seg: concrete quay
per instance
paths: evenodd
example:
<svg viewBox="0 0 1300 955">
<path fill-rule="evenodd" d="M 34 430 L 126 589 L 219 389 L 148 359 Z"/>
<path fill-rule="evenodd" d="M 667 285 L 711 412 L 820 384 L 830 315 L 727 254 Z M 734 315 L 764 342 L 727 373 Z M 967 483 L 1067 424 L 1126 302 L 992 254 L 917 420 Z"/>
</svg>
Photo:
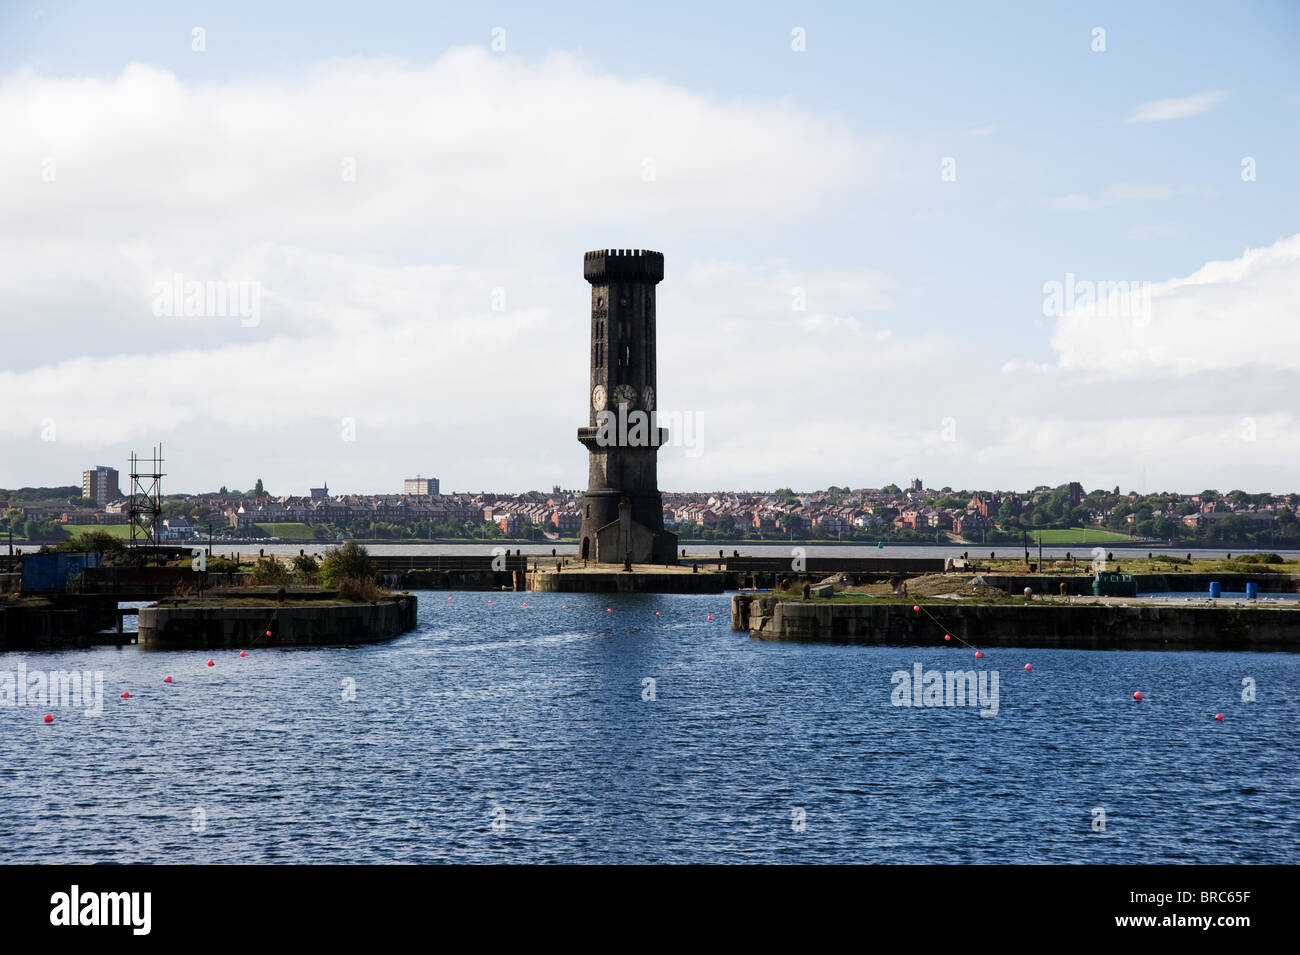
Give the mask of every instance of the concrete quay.
<svg viewBox="0 0 1300 955">
<path fill-rule="evenodd" d="M 749 633 L 752 639 L 883 645 L 954 646 L 944 635 L 977 647 L 1271 651 L 1300 651 L 1300 605 L 1270 601 L 1222 601 L 1193 605 L 1167 600 L 1116 599 L 1083 601 L 1066 599 L 989 603 L 947 599 L 918 601 L 924 612 L 914 611 L 913 604 L 889 601 L 785 600 L 763 595 L 736 594 L 732 599 L 732 629 Z"/>
<path fill-rule="evenodd" d="M 401 593 L 369 603 L 318 600 L 289 605 L 272 601 L 178 602 L 174 606 L 156 605 L 140 609 L 138 644 L 142 649 L 246 649 L 250 647 L 327 646 L 353 645 L 385 641 L 416 628 L 417 598 Z"/>
</svg>

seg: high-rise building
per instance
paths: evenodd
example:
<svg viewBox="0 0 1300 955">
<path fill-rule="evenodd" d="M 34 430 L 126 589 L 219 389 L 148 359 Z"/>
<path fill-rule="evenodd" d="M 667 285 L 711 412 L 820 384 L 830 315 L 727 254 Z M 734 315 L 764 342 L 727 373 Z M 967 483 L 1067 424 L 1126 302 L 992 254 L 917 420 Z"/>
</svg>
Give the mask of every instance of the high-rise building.
<svg viewBox="0 0 1300 955">
<path fill-rule="evenodd" d="M 1081 483 L 1077 482 L 1070 482 L 1068 487 L 1069 503 L 1072 508 L 1080 505 L 1085 495 Z"/>
<path fill-rule="evenodd" d="M 96 506 L 103 506 L 122 497 L 119 484 L 119 472 L 115 469 L 99 465 L 96 469 L 83 471 L 82 478 L 82 496 L 95 502 Z"/>
<path fill-rule="evenodd" d="M 404 479 L 404 494 L 419 496 L 436 496 L 440 494 L 440 484 L 439 479 L 417 477 Z"/>
<path fill-rule="evenodd" d="M 585 253 L 584 278 L 592 285 L 590 363 L 589 425 L 578 429 L 578 439 L 589 451 L 589 486 L 582 500 L 580 556 L 603 563 L 636 562 L 676 563 L 677 536 L 664 530 L 662 497 L 657 485 L 657 452 L 668 436 L 654 421 L 656 372 L 655 287 L 664 277 L 663 253 L 646 250 L 604 250 Z"/>
</svg>

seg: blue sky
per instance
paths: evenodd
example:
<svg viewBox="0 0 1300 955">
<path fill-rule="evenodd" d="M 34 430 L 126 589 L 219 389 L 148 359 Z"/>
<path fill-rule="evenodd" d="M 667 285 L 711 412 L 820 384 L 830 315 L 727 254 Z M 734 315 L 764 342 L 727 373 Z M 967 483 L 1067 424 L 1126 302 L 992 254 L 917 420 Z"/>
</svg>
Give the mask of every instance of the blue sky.
<svg viewBox="0 0 1300 955">
<path fill-rule="evenodd" d="M 25 399 L 0 426 L 0 486 L 67 482 L 66 473 L 162 439 L 177 447 L 182 488 L 253 483 L 295 490 L 325 471 L 344 489 L 383 491 L 417 469 L 453 488 L 578 486 L 586 469 L 570 432 L 584 412 L 581 252 L 590 247 L 645 246 L 665 251 L 660 354 L 662 399 L 710 423 L 700 453 L 664 456 L 664 487 L 877 485 L 921 474 L 931 485 L 1022 486 L 1079 479 L 1092 486 L 1295 488 L 1296 363 L 1280 357 L 1300 344 L 1278 321 L 1297 274 L 1290 244 L 1300 207 L 1300 8 L 1293 4 L 819 4 L 630 5 L 593 14 L 591 5 L 261 4 L 139 3 L 124 11 L 90 3 L 14 3 L 0 11 L 0 78 L 16 129 L 15 171 L 64 153 L 53 190 L 10 196 L 16 212 L 0 236 L 35 259 L 0 272 L 10 305 L 0 383 Z M 337 447 L 338 409 L 220 410 L 198 403 L 165 414 L 125 392 L 110 400 L 128 426 L 81 420 L 76 401 L 31 396 L 109 373 L 113 356 L 230 380 L 289 354 L 303 340 L 324 372 L 299 387 L 353 378 L 364 440 Z M 120 294 L 126 262 L 146 275 L 232 276 L 241 267 L 281 298 L 257 328 L 161 320 Z M 395 411 L 381 362 L 347 371 L 359 337 L 400 336 L 418 320 L 447 367 L 414 387 L 441 415 Z M 1096 281 L 1166 282 L 1149 325 L 1043 314 L 1044 285 L 1070 274 Z M 469 285 L 512 290 L 509 318 L 481 341 Z M 354 154 L 363 173 L 351 198 L 298 185 Z M 1272 249 L 1242 282 L 1230 266 L 1209 281 L 1183 282 L 1212 262 L 1234 262 L 1248 249 Z M 220 434 L 248 453 L 213 455 L 194 434 Z M 586 189 L 593 176 L 627 162 L 628 183 Z M 775 425 L 786 428 L 785 451 L 750 446 Z M 807 288 L 808 312 L 791 315 L 783 285 Z M 553 136 L 511 109 L 515 101 L 552 118 Z M 159 118 L 99 129 L 88 124 L 143 110 Z M 610 121 L 622 96 L 646 118 Z M 50 352 L 49 329 L 61 328 L 71 351 Z M 655 160 L 656 181 L 636 182 L 642 157 Z M 103 94 L 98 114 L 87 109 L 83 81 Z M 1245 353 L 1195 344 L 1220 334 Z M 325 288 L 321 275 L 353 277 L 347 290 Z M 57 440 L 39 440 L 46 418 L 62 423 Z M 480 384 L 456 370 L 495 367 Z M 521 422 L 515 386 L 533 397 Z M 205 30 L 205 51 L 192 50 L 192 28 Z M 504 28 L 505 50 L 490 50 L 495 27 Z M 792 50 L 793 29 L 805 31 L 806 50 Z M 414 458 L 409 433 L 428 441 Z"/>
</svg>

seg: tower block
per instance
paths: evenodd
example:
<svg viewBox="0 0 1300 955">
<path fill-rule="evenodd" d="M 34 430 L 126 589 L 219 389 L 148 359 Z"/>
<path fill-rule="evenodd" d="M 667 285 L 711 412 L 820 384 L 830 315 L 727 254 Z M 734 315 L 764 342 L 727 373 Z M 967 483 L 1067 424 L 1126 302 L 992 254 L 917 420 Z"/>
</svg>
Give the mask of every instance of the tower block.
<svg viewBox="0 0 1300 955">
<path fill-rule="evenodd" d="M 578 428 L 578 439 L 589 451 L 589 486 L 582 502 L 580 556 L 603 563 L 676 563 L 677 536 L 663 530 L 662 497 L 657 485 L 657 452 L 669 435 L 655 424 L 656 379 L 655 308 L 656 285 L 664 278 L 663 253 L 644 250 L 599 250 L 585 253 L 584 277 L 592 285 L 589 414 L 588 426 Z"/>
</svg>

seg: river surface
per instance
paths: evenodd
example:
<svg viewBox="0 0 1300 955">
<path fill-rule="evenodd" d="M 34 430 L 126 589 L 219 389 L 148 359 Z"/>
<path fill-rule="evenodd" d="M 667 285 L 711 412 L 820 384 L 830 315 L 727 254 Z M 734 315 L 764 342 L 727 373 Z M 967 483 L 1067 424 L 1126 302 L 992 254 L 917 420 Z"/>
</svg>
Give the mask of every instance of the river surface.
<svg viewBox="0 0 1300 955">
<path fill-rule="evenodd" d="M 0 862 L 487 862 L 1300 863 L 1300 654 L 991 649 L 978 661 L 968 648 L 859 647 L 755 642 L 729 629 L 728 595 L 601 595 L 421 592 L 418 630 L 384 644 L 357 648 L 148 653 L 135 647 L 0 654 L 0 671 L 78 669 L 103 673 L 103 714 L 87 716 L 69 705 L 0 705 Z M 969 668 L 999 676 L 997 715 L 983 718 L 980 706 L 893 706 L 894 672 L 912 673 L 915 664 L 942 671 Z M 1243 679 L 1255 686 L 1256 701 L 1243 701 Z"/>
<path fill-rule="evenodd" d="M 796 546 L 811 557 L 888 558 L 940 558 L 968 556 L 978 559 L 992 553 L 1003 557 L 1022 558 L 1025 550 L 1019 545 L 887 545 L 883 547 L 827 544 L 732 543 L 683 545 L 689 557 L 716 558 L 720 549 L 727 557 L 737 550 L 743 555 L 758 557 L 789 557 Z M 366 543 L 367 551 L 375 555 L 491 555 L 495 546 L 530 555 L 577 555 L 577 544 L 528 544 L 485 541 L 460 543 Z M 1122 557 L 1133 557 L 1149 551 L 1154 554 L 1191 555 L 1198 559 L 1219 559 L 1231 554 L 1252 553 L 1257 550 L 1161 548 L 1145 544 L 1128 545 L 1113 542 L 1106 544 L 1085 544 L 1043 547 L 1042 554 L 1047 559 L 1065 559 L 1067 554 L 1083 560 L 1091 560 L 1093 547 L 1102 547 Z M 321 553 L 334 544 L 241 543 L 215 542 L 213 553 L 251 555 L 263 548 L 268 554 L 295 555 L 301 550 L 311 553 Z M 1268 552 L 1292 559 L 1300 558 L 1300 550 L 1276 550 L 1269 547 Z M 1037 546 L 1030 546 L 1031 559 L 1037 560 Z"/>
</svg>

